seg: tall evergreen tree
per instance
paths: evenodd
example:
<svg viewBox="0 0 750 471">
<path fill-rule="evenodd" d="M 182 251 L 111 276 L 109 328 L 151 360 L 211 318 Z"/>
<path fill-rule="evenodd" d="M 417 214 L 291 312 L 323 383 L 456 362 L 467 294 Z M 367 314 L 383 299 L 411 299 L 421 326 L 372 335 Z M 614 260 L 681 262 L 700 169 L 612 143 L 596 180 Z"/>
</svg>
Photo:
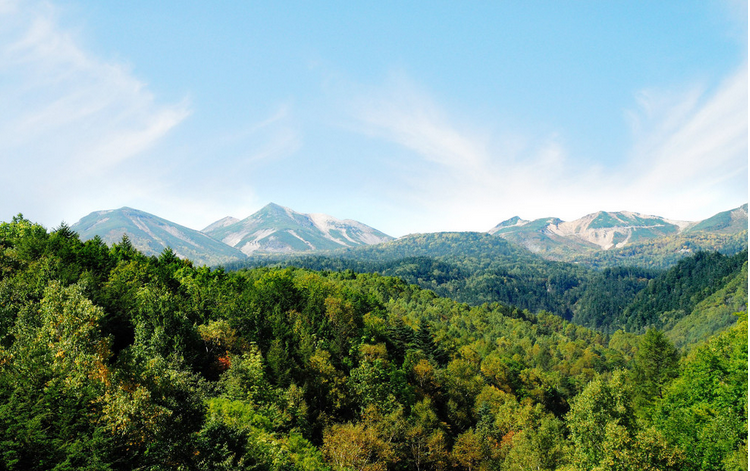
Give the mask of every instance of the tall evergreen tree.
<svg viewBox="0 0 750 471">
<path fill-rule="evenodd" d="M 635 357 L 635 364 L 634 375 L 637 400 L 642 404 L 649 403 L 662 398 L 666 387 L 672 380 L 678 376 L 679 369 L 679 353 L 663 332 L 655 329 L 649 329 L 642 337 L 638 351 Z"/>
</svg>

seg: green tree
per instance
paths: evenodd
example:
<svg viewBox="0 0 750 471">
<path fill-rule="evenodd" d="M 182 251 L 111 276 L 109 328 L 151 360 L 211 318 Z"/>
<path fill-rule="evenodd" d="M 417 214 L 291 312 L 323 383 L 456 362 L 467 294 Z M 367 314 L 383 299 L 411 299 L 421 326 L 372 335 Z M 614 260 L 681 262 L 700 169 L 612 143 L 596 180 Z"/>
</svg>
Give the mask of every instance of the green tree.
<svg viewBox="0 0 750 471">
<path fill-rule="evenodd" d="M 110 384 L 111 372 L 106 364 L 109 356 L 108 341 L 100 335 L 98 323 L 103 315 L 102 310 L 86 299 L 79 285 L 64 287 L 53 281 L 45 290 L 45 296 L 37 306 L 38 322 L 28 322 L 20 316 L 14 329 L 15 341 L 8 351 L 0 349 L 0 454 L 7 469 L 67 469 L 91 467 L 106 467 L 106 463 L 114 459 L 112 438 L 99 426 L 101 407 L 98 401 Z"/>
<path fill-rule="evenodd" d="M 684 450 L 688 461 L 693 469 L 707 470 L 718 469 L 747 469 L 748 355 L 747 319 L 744 313 L 742 319 L 734 326 L 691 351 L 683 363 L 680 376 L 667 388 L 663 398 L 655 403 L 652 422 L 667 438 L 670 442 Z"/>
<path fill-rule="evenodd" d="M 566 416 L 572 447 L 569 463 L 572 469 L 601 471 L 610 470 L 637 471 L 644 470 L 677 471 L 686 469 L 686 463 L 681 449 L 670 444 L 660 431 L 652 428 L 642 429 L 636 420 L 632 405 L 633 390 L 625 373 L 619 370 L 608 380 L 598 377 L 586 386 L 583 392 L 573 400 L 571 410 Z"/>
<path fill-rule="evenodd" d="M 341 470 L 352 469 L 360 471 L 386 471 L 387 463 L 394 460 L 394 448 L 379 434 L 377 428 L 361 423 L 334 424 L 325 431 L 322 451 L 326 461 L 330 463 L 335 470 Z"/>
<path fill-rule="evenodd" d="M 638 351 L 635 357 L 634 379 L 637 394 L 640 403 L 650 404 L 656 399 L 662 398 L 667 386 L 678 374 L 679 353 L 663 332 L 655 329 L 649 329 L 641 339 Z"/>
<path fill-rule="evenodd" d="M 447 467 L 449 457 L 446 440 L 446 424 L 440 421 L 432 406 L 432 402 L 428 397 L 414 404 L 405 433 L 407 452 L 416 470 L 420 471 L 424 469 L 443 469 Z"/>
<path fill-rule="evenodd" d="M 635 426 L 635 418 L 631 400 L 632 392 L 628 384 L 627 377 L 623 372 L 616 372 L 611 379 L 607 380 L 602 377 L 598 377 L 589 383 L 583 391 L 573 400 L 570 411 L 566 417 L 567 424 L 570 431 L 570 437 L 573 447 L 571 462 L 576 464 L 579 469 L 590 470 L 597 469 L 602 461 L 607 458 L 605 452 L 608 442 L 615 440 L 622 442 L 621 436 L 629 437 Z"/>
</svg>

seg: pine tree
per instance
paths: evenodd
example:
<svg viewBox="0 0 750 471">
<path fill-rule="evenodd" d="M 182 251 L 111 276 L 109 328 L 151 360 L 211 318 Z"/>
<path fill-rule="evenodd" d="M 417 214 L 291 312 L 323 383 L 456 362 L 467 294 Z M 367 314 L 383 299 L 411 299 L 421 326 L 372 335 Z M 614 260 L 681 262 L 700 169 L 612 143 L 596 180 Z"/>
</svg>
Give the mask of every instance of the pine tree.
<svg viewBox="0 0 750 471">
<path fill-rule="evenodd" d="M 652 403 L 656 398 L 662 399 L 666 387 L 679 373 L 678 367 L 679 353 L 663 332 L 655 329 L 649 329 L 642 338 L 635 359 L 634 380 L 638 401 L 642 403 Z"/>
</svg>

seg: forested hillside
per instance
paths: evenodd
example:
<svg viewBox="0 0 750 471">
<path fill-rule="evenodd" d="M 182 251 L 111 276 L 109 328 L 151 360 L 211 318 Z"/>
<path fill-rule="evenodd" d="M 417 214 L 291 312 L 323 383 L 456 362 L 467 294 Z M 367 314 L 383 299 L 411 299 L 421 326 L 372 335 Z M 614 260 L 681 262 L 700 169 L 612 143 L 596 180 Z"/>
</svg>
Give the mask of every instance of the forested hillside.
<svg viewBox="0 0 750 471">
<path fill-rule="evenodd" d="M 604 251 L 592 252 L 588 254 L 571 257 L 568 261 L 596 268 L 601 268 L 621 266 L 630 266 L 657 269 L 666 269 L 670 268 L 683 259 L 702 251 L 717 252 L 727 255 L 734 255 L 748 249 L 748 234 L 747 229 L 732 233 L 710 232 L 691 232 L 655 239 L 635 242 L 623 248 Z"/>
<path fill-rule="evenodd" d="M 596 276 L 593 270 L 567 263 L 547 261 L 499 237 L 486 233 L 439 233 L 412 235 L 384 244 L 340 251 L 326 255 L 315 255 L 279 258 L 273 257 L 257 257 L 244 262 L 226 265 L 228 270 L 249 266 L 300 266 L 317 270 L 352 270 L 362 273 L 375 272 L 388 276 L 396 276 L 443 296 L 474 305 L 490 302 L 501 302 L 532 311 L 546 310 L 570 319 L 582 288 L 589 278 Z M 633 270 L 625 276 L 648 280 L 658 273 L 645 270 Z M 628 300 L 615 300 L 619 304 L 627 304 Z"/>
<path fill-rule="evenodd" d="M 650 327 L 662 329 L 670 326 L 690 312 L 696 305 L 708 297 L 726 286 L 730 280 L 740 275 L 747 263 L 748 255 L 746 251 L 731 257 L 724 256 L 718 253 L 700 252 L 693 257 L 681 260 L 676 266 L 654 280 L 643 290 L 637 294 L 635 299 L 612 324 L 616 326 L 623 326 L 630 331 L 641 331 Z"/>
<path fill-rule="evenodd" d="M 722 330 L 734 323 L 736 318 L 733 313 L 747 311 L 748 301 L 748 268 L 746 260 L 741 269 L 734 275 L 729 275 L 725 280 L 729 279 L 724 286 L 694 306 L 689 314 L 664 326 L 667 334 L 676 346 L 689 348 L 693 344 Z"/>
<path fill-rule="evenodd" d="M 699 304 L 736 278 L 741 280 L 742 265 L 747 261 L 747 250 L 728 257 L 716 252 L 700 252 L 682 259 L 673 267 L 661 270 L 633 267 L 617 267 L 598 270 L 575 264 L 549 261 L 513 245 L 502 238 L 479 233 L 437 233 L 410 236 L 382 245 L 358 248 L 326 255 L 287 257 L 257 257 L 241 264 L 227 265 L 230 269 L 245 266 L 305 267 L 316 270 L 351 270 L 362 273 L 376 272 L 386 276 L 395 276 L 446 297 L 473 305 L 496 302 L 512 305 L 532 312 L 549 311 L 577 324 L 610 334 L 619 329 L 640 333 L 650 327 L 666 330 L 677 328 L 669 335 L 682 346 L 700 341 L 734 322 L 731 312 L 746 310 L 748 293 L 736 290 L 731 302 L 723 298 L 718 304 L 735 306 L 735 311 L 722 310 L 721 316 L 692 316 L 692 328 L 684 321 L 676 327 Z"/>
<path fill-rule="evenodd" d="M 167 249 L 159 257 L 145 257 L 126 238 L 109 248 L 98 238 L 83 242 L 65 225 L 51 232 L 20 217 L 0 225 L 0 460 L 2 469 L 287 469 L 374 470 L 649 469 L 676 470 L 747 469 L 747 317 L 743 312 L 734 326 L 696 346 L 683 359 L 664 333 L 648 329 L 644 335 L 619 331 L 609 337 L 543 311 L 537 313 L 500 303 L 463 304 L 393 277 L 363 273 L 268 267 L 231 272 L 194 266 Z M 612 280 L 643 275 L 614 271 L 606 275 Z"/>
</svg>

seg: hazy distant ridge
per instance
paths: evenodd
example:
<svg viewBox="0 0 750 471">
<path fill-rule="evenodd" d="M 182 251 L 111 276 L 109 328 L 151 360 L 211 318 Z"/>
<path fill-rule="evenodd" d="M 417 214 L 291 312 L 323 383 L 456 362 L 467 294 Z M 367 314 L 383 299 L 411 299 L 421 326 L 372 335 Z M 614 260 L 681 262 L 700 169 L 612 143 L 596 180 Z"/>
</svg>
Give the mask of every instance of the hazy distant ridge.
<svg viewBox="0 0 750 471">
<path fill-rule="evenodd" d="M 341 220 L 325 214 L 305 214 L 271 203 L 245 219 L 225 217 L 209 225 L 202 231 L 193 230 L 145 212 L 130 208 L 92 212 L 71 227 L 85 240 L 98 236 L 109 244 L 118 243 L 126 232 L 132 243 L 147 255 L 156 255 L 169 246 L 181 257 L 206 265 L 220 265 L 243 260 L 250 255 L 308 253 L 369 246 L 375 251 L 389 249 L 381 244 L 394 239 L 370 226 L 351 220 Z M 578 262 L 593 266 L 611 266 L 619 264 L 644 265 L 632 257 L 660 257 L 669 251 L 667 265 L 685 255 L 700 250 L 721 250 L 725 246 L 740 250 L 748 245 L 741 237 L 748 227 L 747 204 L 698 222 L 678 221 L 631 212 L 597 212 L 569 222 L 553 217 L 530 221 L 515 217 L 502 222 L 489 231 L 490 235 L 498 236 L 547 259 Z M 623 250 L 634 253 L 621 254 Z"/>
<path fill-rule="evenodd" d="M 747 211 L 747 204 L 738 208 L 720 213 L 708 219 L 696 222 L 673 220 L 659 216 L 647 215 L 628 211 L 616 212 L 599 211 L 569 222 L 553 217 L 528 221 L 517 216 L 502 222 L 490 230 L 489 234 L 495 234 L 543 256 L 563 259 L 567 256 L 584 254 L 604 250 L 620 249 L 638 242 L 684 234 L 710 233 L 731 234 L 746 231 L 748 226 Z"/>
</svg>

